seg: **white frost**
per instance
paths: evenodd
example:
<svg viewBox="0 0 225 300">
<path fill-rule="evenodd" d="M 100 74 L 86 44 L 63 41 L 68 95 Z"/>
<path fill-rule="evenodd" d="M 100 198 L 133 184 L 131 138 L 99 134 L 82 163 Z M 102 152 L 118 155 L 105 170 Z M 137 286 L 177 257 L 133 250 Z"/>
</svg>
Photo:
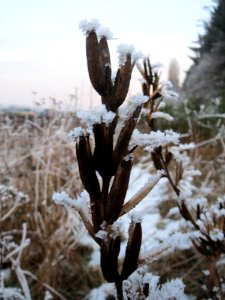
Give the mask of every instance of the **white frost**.
<svg viewBox="0 0 225 300">
<path fill-rule="evenodd" d="M 160 146 L 164 146 L 172 144 L 178 144 L 180 135 L 177 133 L 171 130 L 166 130 L 165 132 L 157 131 L 152 131 L 150 134 L 146 133 L 141 133 L 136 129 L 135 129 L 132 136 L 131 142 L 131 146 L 137 145 L 144 146 L 148 146 L 151 148 L 148 150 L 152 151 L 155 148 Z"/>
<path fill-rule="evenodd" d="M 83 121 L 87 123 L 89 127 L 91 127 L 95 124 L 98 124 L 105 123 L 107 127 L 112 122 L 116 115 L 115 113 L 111 111 L 107 111 L 105 105 L 103 104 L 98 106 L 97 106 L 90 111 L 81 111 L 77 112 L 77 116 Z"/>
<path fill-rule="evenodd" d="M 168 121 L 173 121 L 174 119 L 170 114 L 162 112 L 153 112 L 151 115 L 151 119 L 162 118 Z"/>
<path fill-rule="evenodd" d="M 86 35 L 87 35 L 92 31 L 96 31 L 100 26 L 100 24 L 98 20 L 96 19 L 92 19 L 89 21 L 88 22 L 85 18 L 84 20 L 80 21 L 79 26 L 80 30 Z"/>
<path fill-rule="evenodd" d="M 129 54 L 131 55 L 131 59 L 132 63 L 137 61 L 139 59 L 143 57 L 143 54 L 140 52 L 138 52 L 136 51 L 134 46 L 133 45 L 121 44 L 120 44 L 117 49 L 117 51 L 119 55 L 118 60 L 119 58 L 119 65 L 121 66 L 125 64 L 127 60 L 127 55 Z"/>
</svg>

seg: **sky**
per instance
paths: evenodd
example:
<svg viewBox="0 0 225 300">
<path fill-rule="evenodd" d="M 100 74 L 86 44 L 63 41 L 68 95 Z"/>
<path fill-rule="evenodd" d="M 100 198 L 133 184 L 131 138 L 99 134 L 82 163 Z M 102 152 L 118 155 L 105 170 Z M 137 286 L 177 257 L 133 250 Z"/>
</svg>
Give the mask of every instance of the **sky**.
<svg viewBox="0 0 225 300">
<path fill-rule="evenodd" d="M 31 106 L 36 102 L 51 102 L 53 98 L 70 106 L 71 95 L 76 95 L 76 105 L 80 108 L 90 107 L 96 102 L 97 96 L 91 87 L 88 77 L 85 53 L 85 37 L 79 29 L 79 22 L 84 19 L 90 20 L 95 17 L 104 26 L 109 28 L 113 34 L 114 39 L 109 42 L 112 59 L 112 67 L 115 71 L 117 67 L 117 46 L 122 43 L 131 44 L 137 49 L 150 56 L 152 63 L 161 63 L 164 67 L 164 72 L 161 76 L 166 78 L 169 63 L 174 57 L 179 63 L 181 80 L 185 78 L 185 73 L 191 65 L 191 61 L 189 57 L 192 53 L 189 48 L 198 38 L 199 33 L 203 32 L 202 22 L 209 19 L 209 9 L 204 8 L 213 6 L 213 0 L 123 0 L 4 0 L 0 0 L 0 105 L 20 105 Z M 134 85 L 131 94 L 136 92 Z"/>
</svg>

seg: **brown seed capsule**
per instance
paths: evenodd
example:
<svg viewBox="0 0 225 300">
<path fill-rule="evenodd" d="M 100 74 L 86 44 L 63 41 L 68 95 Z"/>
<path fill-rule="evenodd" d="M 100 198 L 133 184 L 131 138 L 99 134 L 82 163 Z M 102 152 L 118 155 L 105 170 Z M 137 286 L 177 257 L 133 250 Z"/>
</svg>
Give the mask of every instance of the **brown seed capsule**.
<svg viewBox="0 0 225 300">
<path fill-rule="evenodd" d="M 134 64 L 132 64 L 131 60 L 131 56 L 128 54 L 126 63 L 118 69 L 113 90 L 112 100 L 110 104 L 110 108 L 112 111 L 116 111 L 119 106 L 125 101 L 128 91 L 130 83 L 132 71 Z"/>
<path fill-rule="evenodd" d="M 121 130 L 114 149 L 113 154 L 113 165 L 115 170 L 117 169 L 120 163 L 124 156 L 129 152 L 128 149 L 129 143 L 134 129 L 137 121 L 139 117 L 141 110 L 141 106 L 137 107 L 129 118 L 129 119 L 126 120 L 124 125 Z"/>
<path fill-rule="evenodd" d="M 94 162 L 95 168 L 103 178 L 110 178 L 113 174 L 112 163 L 113 141 L 113 134 L 110 129 L 110 127 L 108 127 L 103 123 L 99 124 L 94 124 L 93 129 L 95 140 L 94 158 Z"/>
<path fill-rule="evenodd" d="M 132 160 L 127 160 L 129 161 L 123 161 L 119 167 L 115 175 L 113 183 L 109 194 L 107 199 L 106 208 L 106 223 L 111 224 L 118 219 L 119 216 L 123 206 L 128 187 L 132 165 Z"/>
<path fill-rule="evenodd" d="M 118 257 L 120 250 L 121 238 L 118 236 L 114 238 L 109 237 L 107 240 L 102 240 L 101 247 L 101 267 L 104 278 L 109 282 L 115 282 L 115 281 L 118 276 Z"/>
<path fill-rule="evenodd" d="M 137 269 L 138 265 L 138 261 L 140 252 L 142 237 L 142 230 L 141 223 L 137 223 L 133 224 L 133 221 L 130 226 L 129 234 L 129 238 L 126 249 L 125 257 L 121 273 L 121 280 L 125 280 Z"/>
<path fill-rule="evenodd" d="M 95 90 L 101 95 L 104 93 L 105 81 L 105 68 L 101 53 L 100 52 L 98 40 L 97 36 L 95 31 L 91 31 L 87 37 L 86 40 L 86 52 L 88 69 L 90 80 Z"/>
<path fill-rule="evenodd" d="M 92 217 L 93 225 L 97 231 L 98 226 L 102 223 L 102 219 L 101 214 L 102 210 L 100 207 L 100 201 L 99 203 L 100 195 L 100 186 L 95 171 L 93 158 L 91 150 L 88 136 L 80 136 L 79 141 L 76 145 L 76 150 L 79 170 L 81 179 L 84 186 L 87 191 L 90 195 L 91 205 Z"/>
</svg>

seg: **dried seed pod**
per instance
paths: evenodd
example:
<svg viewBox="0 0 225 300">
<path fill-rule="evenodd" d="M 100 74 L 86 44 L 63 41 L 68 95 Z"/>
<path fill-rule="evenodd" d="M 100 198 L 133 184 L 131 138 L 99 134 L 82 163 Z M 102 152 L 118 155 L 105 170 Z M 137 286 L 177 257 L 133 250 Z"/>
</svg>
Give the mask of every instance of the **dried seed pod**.
<svg viewBox="0 0 225 300">
<path fill-rule="evenodd" d="M 173 154 L 171 152 L 167 152 L 165 157 L 165 161 L 168 166 L 171 161 L 173 157 Z"/>
<path fill-rule="evenodd" d="M 142 230 L 141 223 L 135 223 L 134 225 L 133 221 L 130 226 L 129 233 L 129 238 L 126 249 L 125 257 L 121 273 L 121 280 L 125 280 L 137 269 L 138 265 L 138 261 L 140 252 L 142 237 Z"/>
<path fill-rule="evenodd" d="M 179 203 L 178 207 L 180 212 L 184 219 L 191 222 L 196 230 L 199 230 L 199 226 L 197 224 L 194 220 L 189 211 L 184 201 L 182 199 L 181 206 Z"/>
<path fill-rule="evenodd" d="M 117 169 L 120 163 L 123 158 L 128 152 L 128 148 L 131 137 L 137 121 L 139 117 L 141 110 L 141 106 L 138 106 L 134 111 L 130 117 L 126 120 L 124 125 L 122 128 L 117 140 L 113 153 L 113 164 L 114 170 L 118 170 Z"/>
<path fill-rule="evenodd" d="M 163 170 L 164 168 L 161 158 L 162 147 L 160 146 L 156 148 L 151 152 L 151 154 L 152 160 L 157 171 L 158 170 Z"/>
<path fill-rule="evenodd" d="M 111 66 L 110 54 L 107 41 L 106 37 L 103 36 L 100 40 L 99 43 L 99 48 L 102 59 L 104 66 L 108 65 Z"/>
<path fill-rule="evenodd" d="M 94 163 L 88 136 L 80 136 L 79 141 L 76 145 L 76 150 L 79 170 L 81 179 L 84 186 L 84 187 L 90 195 L 91 204 L 92 218 L 93 224 L 96 230 L 101 222 L 102 222 L 101 213 L 102 209 L 100 207 L 100 201 L 99 203 L 100 195 L 100 187 L 99 182 L 97 178 L 94 166 Z"/>
<path fill-rule="evenodd" d="M 115 175 L 113 183 L 109 194 L 107 199 L 106 208 L 106 215 L 105 219 L 108 224 L 111 224 L 118 219 L 119 216 L 123 206 L 128 187 L 132 165 L 132 161 L 130 160 L 126 160 L 128 161 L 122 161 L 122 162 L 117 171 Z"/>
<path fill-rule="evenodd" d="M 94 124 L 93 129 L 95 139 L 95 143 L 94 156 L 93 154 L 95 168 L 103 178 L 110 178 L 113 174 L 112 162 L 113 144 L 113 134 L 110 127 L 108 127 L 103 123 L 99 124 Z"/>
<path fill-rule="evenodd" d="M 115 281 L 118 276 L 118 257 L 120 250 L 121 239 L 119 235 L 115 238 L 110 238 L 106 240 L 102 240 L 101 247 L 101 267 L 104 278 L 109 282 L 115 282 Z"/>
<path fill-rule="evenodd" d="M 91 31 L 87 37 L 86 40 L 86 52 L 88 69 L 90 80 L 95 90 L 101 95 L 103 95 L 104 91 L 105 83 L 105 68 L 101 53 L 100 52 L 98 40 L 97 36 L 95 31 Z"/>
<path fill-rule="evenodd" d="M 124 102 L 127 95 L 130 83 L 131 77 L 132 72 L 134 64 L 131 61 L 131 57 L 129 53 L 127 56 L 127 60 L 124 65 L 119 68 L 115 79 L 115 83 L 113 89 L 112 99 L 110 104 L 110 108 L 112 111 L 116 111 L 119 106 Z"/>
</svg>

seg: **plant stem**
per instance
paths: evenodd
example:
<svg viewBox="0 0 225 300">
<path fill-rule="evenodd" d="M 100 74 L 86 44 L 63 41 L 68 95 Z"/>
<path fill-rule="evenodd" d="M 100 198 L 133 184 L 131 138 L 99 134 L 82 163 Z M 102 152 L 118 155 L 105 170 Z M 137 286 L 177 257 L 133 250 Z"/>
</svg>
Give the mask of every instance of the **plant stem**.
<svg viewBox="0 0 225 300">
<path fill-rule="evenodd" d="M 122 281 L 120 277 L 118 277 L 115 282 L 117 293 L 117 299 L 120 300 L 124 300 L 123 294 Z"/>
<path fill-rule="evenodd" d="M 210 257 L 209 266 L 209 271 L 210 273 L 208 281 L 208 285 L 209 291 L 212 295 L 213 297 L 213 289 L 214 287 L 218 287 L 218 293 L 220 297 L 221 300 L 224 300 L 224 295 L 223 293 L 221 284 L 220 279 L 217 268 L 216 262 L 216 258 L 214 257 Z"/>
</svg>

